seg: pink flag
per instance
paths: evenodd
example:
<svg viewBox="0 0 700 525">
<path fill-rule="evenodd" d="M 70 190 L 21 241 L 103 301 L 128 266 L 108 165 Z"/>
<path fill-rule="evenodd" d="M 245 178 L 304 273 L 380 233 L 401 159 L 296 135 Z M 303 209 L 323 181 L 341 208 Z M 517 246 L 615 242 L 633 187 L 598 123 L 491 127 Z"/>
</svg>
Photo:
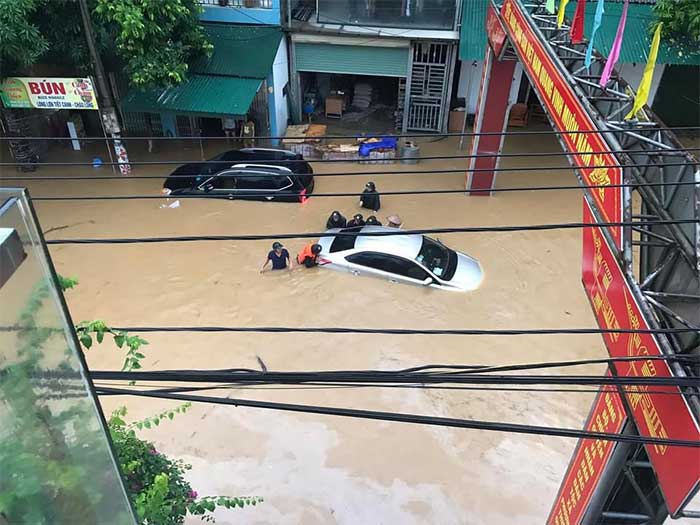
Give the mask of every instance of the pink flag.
<svg viewBox="0 0 700 525">
<path fill-rule="evenodd" d="M 600 86 L 605 87 L 611 75 L 612 71 L 618 60 L 621 48 L 626 21 L 629 0 L 625 0 L 620 20 L 618 26 L 615 39 L 603 70 L 600 80 Z"/>
</svg>

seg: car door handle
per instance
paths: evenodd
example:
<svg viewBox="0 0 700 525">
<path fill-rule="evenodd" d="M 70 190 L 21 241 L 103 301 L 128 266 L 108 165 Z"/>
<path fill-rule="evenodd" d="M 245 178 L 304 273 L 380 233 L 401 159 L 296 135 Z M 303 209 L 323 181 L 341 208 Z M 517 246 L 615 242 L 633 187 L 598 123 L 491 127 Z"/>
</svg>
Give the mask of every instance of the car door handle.
<svg viewBox="0 0 700 525">
<path fill-rule="evenodd" d="M 389 281 L 392 283 L 396 284 L 399 282 L 395 279 L 390 279 Z"/>
<path fill-rule="evenodd" d="M 351 270 L 351 273 L 356 276 L 359 276 L 360 274 L 360 272 L 356 270 Z"/>
</svg>

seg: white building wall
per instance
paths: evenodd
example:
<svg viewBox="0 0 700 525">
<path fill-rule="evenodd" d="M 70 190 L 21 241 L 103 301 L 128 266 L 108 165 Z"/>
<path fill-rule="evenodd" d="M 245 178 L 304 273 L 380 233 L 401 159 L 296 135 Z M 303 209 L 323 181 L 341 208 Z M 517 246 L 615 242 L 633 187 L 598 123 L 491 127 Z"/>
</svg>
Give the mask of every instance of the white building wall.
<svg viewBox="0 0 700 525">
<path fill-rule="evenodd" d="M 466 109 L 468 114 L 474 114 L 476 109 L 481 78 L 483 67 L 483 61 L 461 61 L 461 65 L 457 93 L 457 98 L 465 99 Z"/>
<path fill-rule="evenodd" d="M 276 135 L 282 136 L 286 133 L 288 117 L 288 95 L 284 95 L 284 87 L 289 83 L 289 70 L 286 38 L 283 38 L 280 43 L 272 67 L 274 107 L 269 109 L 275 113 Z"/>
<path fill-rule="evenodd" d="M 636 92 L 639 86 L 646 64 L 647 63 L 625 63 L 623 64 L 618 64 L 616 68 L 620 75 L 632 88 Z M 651 107 L 652 105 L 665 68 L 665 64 L 657 64 L 655 68 L 650 89 L 649 98 L 646 104 Z"/>
</svg>

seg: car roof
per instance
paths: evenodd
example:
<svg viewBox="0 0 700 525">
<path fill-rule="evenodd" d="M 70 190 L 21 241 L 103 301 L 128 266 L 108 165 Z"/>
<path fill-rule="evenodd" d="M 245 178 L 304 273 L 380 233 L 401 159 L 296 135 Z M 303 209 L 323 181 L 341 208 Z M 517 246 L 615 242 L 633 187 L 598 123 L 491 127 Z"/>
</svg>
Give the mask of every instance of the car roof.
<svg viewBox="0 0 700 525">
<path fill-rule="evenodd" d="M 355 251 L 369 251 L 385 253 L 413 260 L 418 254 L 421 248 L 423 241 L 423 236 L 418 234 L 407 234 L 405 235 L 379 236 L 358 236 L 354 247 Z M 364 226 L 359 233 L 376 232 L 396 232 L 396 229 L 382 226 Z"/>
</svg>

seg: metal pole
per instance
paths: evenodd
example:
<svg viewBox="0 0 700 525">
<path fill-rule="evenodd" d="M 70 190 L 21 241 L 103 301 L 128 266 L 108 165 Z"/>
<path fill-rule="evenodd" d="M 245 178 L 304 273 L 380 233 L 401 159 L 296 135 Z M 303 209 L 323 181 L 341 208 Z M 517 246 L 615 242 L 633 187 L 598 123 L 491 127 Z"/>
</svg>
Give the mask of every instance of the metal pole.
<svg viewBox="0 0 700 525">
<path fill-rule="evenodd" d="M 98 94 L 101 100 L 99 104 L 103 107 L 101 113 L 103 124 L 103 128 L 109 132 L 114 140 L 114 146 L 118 162 L 124 161 L 124 164 L 120 165 L 120 171 L 124 174 L 131 172 L 125 147 L 119 139 L 121 132 L 117 115 L 109 86 L 107 82 L 101 58 L 97 52 L 91 18 L 87 4 L 87 0 L 78 0 L 87 44 L 92 60 L 95 72 L 95 77 L 97 82 Z"/>
</svg>

